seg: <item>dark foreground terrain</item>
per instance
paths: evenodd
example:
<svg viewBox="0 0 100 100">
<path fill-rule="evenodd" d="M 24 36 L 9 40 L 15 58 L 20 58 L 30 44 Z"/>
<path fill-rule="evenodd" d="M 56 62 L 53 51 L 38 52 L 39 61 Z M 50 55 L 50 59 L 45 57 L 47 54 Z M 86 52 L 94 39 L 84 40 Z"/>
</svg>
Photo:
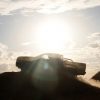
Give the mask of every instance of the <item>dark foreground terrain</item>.
<svg viewBox="0 0 100 100">
<path fill-rule="evenodd" d="M 41 84 L 43 89 L 36 88 L 33 82 L 31 81 L 35 80 L 26 75 L 25 75 L 21 72 L 7 72 L 0 75 L 0 100 L 100 100 L 100 88 L 95 87 L 91 86 L 90 85 L 80 81 L 75 78 L 69 78 L 65 75 L 59 80 L 57 85 L 55 89 L 53 89 L 49 90 L 48 87 L 51 88 L 53 87 L 51 86 L 46 87 L 45 84 L 39 83 L 40 84 Z M 52 84 L 51 82 L 49 85 Z"/>
<path fill-rule="evenodd" d="M 100 71 L 94 75 L 91 79 L 93 79 L 99 81 L 100 81 Z"/>
</svg>

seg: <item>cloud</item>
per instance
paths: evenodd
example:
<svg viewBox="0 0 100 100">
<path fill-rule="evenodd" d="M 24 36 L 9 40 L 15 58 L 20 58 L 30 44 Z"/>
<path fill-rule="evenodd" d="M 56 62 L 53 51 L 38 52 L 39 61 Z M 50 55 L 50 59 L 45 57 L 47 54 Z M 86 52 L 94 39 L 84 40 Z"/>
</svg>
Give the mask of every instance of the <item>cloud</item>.
<svg viewBox="0 0 100 100">
<path fill-rule="evenodd" d="M 28 46 L 34 43 L 30 42 L 24 42 L 20 45 L 24 46 Z"/>
<path fill-rule="evenodd" d="M 95 40 L 99 38 L 100 38 L 100 33 L 98 31 L 97 33 L 93 33 L 90 35 L 88 37 L 89 40 Z"/>
<path fill-rule="evenodd" d="M 89 46 L 93 48 L 100 48 L 100 33 L 98 32 L 99 33 L 94 33 L 89 36 L 88 35 Z"/>
<path fill-rule="evenodd" d="M 30 56 L 31 55 L 30 52 L 26 51 L 22 51 L 18 52 L 19 51 L 13 51 L 9 50 L 8 46 L 7 46 L 4 44 L 0 43 L 0 73 L 5 72 L 18 71 L 20 70 L 15 66 L 17 65 L 15 65 L 17 57 L 20 56 L 25 56 L 23 55 L 27 56 Z"/>
<path fill-rule="evenodd" d="M 99 32 L 97 33 L 92 33 L 92 34 L 88 36 L 88 43 L 87 47 L 90 48 L 89 53 L 91 52 L 90 58 L 91 57 L 93 56 L 94 60 L 93 58 L 94 62 L 97 62 L 99 67 L 100 63 L 99 64 L 100 57 L 100 33 Z"/>
<path fill-rule="evenodd" d="M 0 60 L 2 58 L 6 58 L 8 47 L 5 45 L 1 43 L 0 44 Z"/>
<path fill-rule="evenodd" d="M 12 14 L 14 12 L 18 11 L 22 13 L 31 13 L 35 12 L 46 13 L 58 13 L 70 10 L 76 9 L 80 10 L 78 9 L 84 9 L 93 7 L 98 6 L 100 6 L 100 0 L 0 0 L 0 13 L 1 15 L 5 15 Z"/>
<path fill-rule="evenodd" d="M 7 71 L 15 71 L 13 70 L 18 68 L 16 68 L 14 63 L 15 59 L 12 54 L 11 56 L 10 54 L 12 53 L 10 52 L 9 51 L 9 50 L 7 46 L 1 43 L 0 44 L 0 73 Z"/>
</svg>

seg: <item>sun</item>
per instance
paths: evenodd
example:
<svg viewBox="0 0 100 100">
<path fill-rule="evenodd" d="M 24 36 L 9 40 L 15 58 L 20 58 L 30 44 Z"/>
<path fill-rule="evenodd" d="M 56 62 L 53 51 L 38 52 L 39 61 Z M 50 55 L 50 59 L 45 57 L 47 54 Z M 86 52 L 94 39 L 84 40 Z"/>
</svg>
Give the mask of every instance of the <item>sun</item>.
<svg viewBox="0 0 100 100">
<path fill-rule="evenodd" d="M 43 22 L 38 29 L 39 29 L 39 30 L 36 35 L 36 40 L 38 44 L 38 46 L 40 49 L 45 51 L 46 52 L 60 52 L 67 46 L 66 44 L 70 43 L 72 40 L 72 34 L 70 26 L 63 21 L 57 20 L 49 20 L 44 22 Z"/>
</svg>

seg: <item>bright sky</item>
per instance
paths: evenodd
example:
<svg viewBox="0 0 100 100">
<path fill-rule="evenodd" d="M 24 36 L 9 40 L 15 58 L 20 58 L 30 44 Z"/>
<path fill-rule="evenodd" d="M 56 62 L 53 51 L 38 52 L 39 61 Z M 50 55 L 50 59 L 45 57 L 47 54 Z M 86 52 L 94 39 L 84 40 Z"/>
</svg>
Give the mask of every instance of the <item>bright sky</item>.
<svg viewBox="0 0 100 100">
<path fill-rule="evenodd" d="M 100 70 L 100 62 L 99 64 L 100 58 L 100 19 L 99 21 L 100 15 L 100 0 L 0 0 L 0 72 L 7 71 L 16 70 L 16 67 L 12 67 L 15 62 L 16 57 L 20 55 L 33 55 L 39 54 L 45 52 L 54 52 L 63 54 L 65 56 L 77 61 L 86 62 L 88 65 L 88 70 L 94 72 Z"/>
</svg>

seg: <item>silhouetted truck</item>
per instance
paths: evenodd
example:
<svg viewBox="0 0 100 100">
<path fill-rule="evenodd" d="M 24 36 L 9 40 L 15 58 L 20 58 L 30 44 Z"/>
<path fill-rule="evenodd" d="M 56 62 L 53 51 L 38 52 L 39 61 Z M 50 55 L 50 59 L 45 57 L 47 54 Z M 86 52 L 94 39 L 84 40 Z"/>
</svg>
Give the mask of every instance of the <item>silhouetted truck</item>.
<svg viewBox="0 0 100 100">
<path fill-rule="evenodd" d="M 66 70 L 66 73 L 68 73 L 72 75 L 73 76 L 81 75 L 85 75 L 86 71 L 85 73 L 86 69 L 86 65 L 85 63 L 75 62 L 70 59 L 64 58 L 62 55 L 53 53 L 45 53 L 47 54 L 42 54 L 38 56 L 34 57 L 22 56 L 17 58 L 16 65 L 16 66 L 22 70 L 22 71 L 26 71 L 24 72 L 31 70 L 29 71 L 33 73 L 36 68 L 36 67 L 41 66 L 43 72 L 43 68 L 45 70 L 51 70 L 51 72 L 53 68 L 54 70 L 59 71 Z"/>
<path fill-rule="evenodd" d="M 44 54 L 34 57 L 18 57 L 16 63 L 16 65 L 22 70 L 19 72 L 7 72 L 0 74 L 0 100 L 99 100 L 100 98 L 100 88 L 96 87 L 93 86 L 84 81 L 78 80 L 79 79 L 74 76 L 80 75 L 84 75 L 85 74 L 86 64 L 84 63 L 75 62 L 69 59 L 64 58 L 62 55 L 56 54 L 46 53 L 48 54 Z"/>
</svg>

